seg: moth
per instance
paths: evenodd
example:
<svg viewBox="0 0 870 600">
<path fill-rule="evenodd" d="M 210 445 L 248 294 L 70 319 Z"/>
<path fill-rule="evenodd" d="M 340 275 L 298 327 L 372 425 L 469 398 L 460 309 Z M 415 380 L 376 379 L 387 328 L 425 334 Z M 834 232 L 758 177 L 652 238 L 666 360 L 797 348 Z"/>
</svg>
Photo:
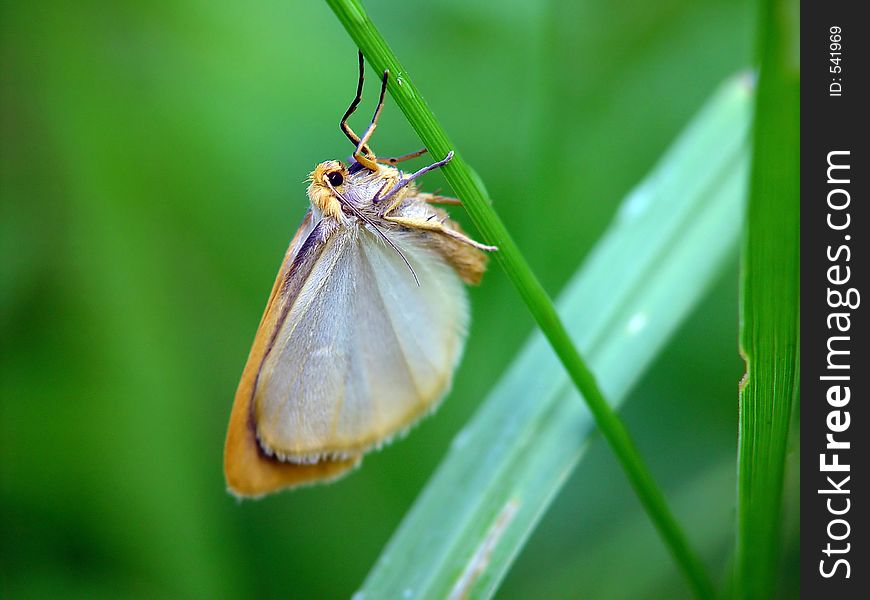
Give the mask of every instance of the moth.
<svg viewBox="0 0 870 600">
<path fill-rule="evenodd" d="M 438 204 L 459 204 L 458 200 L 420 191 L 415 182 L 419 177 L 448 163 L 454 153 L 409 175 L 395 165 L 426 153 L 425 149 L 397 158 L 377 158 L 369 144 L 382 111 L 389 72 L 383 72 L 379 101 L 370 124 L 360 138 L 347 123 L 362 99 L 365 63 L 360 52 L 357 93 L 340 122 L 340 128 L 356 147 L 347 165 L 335 159 L 320 163 L 309 176 L 308 197 L 310 206 L 287 251 L 276 278 L 235 396 L 225 445 L 224 466 L 229 492 L 241 497 L 255 497 L 284 488 L 336 479 L 359 464 L 364 453 L 390 441 L 436 407 L 451 385 L 452 374 L 462 354 L 469 321 L 469 305 L 463 284 L 477 284 L 486 268 L 487 252 L 497 249 L 471 240 Z"/>
</svg>

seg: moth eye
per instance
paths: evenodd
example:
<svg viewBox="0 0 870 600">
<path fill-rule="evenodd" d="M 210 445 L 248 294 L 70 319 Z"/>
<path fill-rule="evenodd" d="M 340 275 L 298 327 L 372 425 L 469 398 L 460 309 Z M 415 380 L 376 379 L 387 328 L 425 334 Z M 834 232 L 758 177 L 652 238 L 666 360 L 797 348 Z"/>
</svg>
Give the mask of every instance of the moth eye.
<svg viewBox="0 0 870 600">
<path fill-rule="evenodd" d="M 339 186 L 343 183 L 344 179 L 341 173 L 337 171 L 327 173 L 326 177 L 333 186 Z"/>
</svg>

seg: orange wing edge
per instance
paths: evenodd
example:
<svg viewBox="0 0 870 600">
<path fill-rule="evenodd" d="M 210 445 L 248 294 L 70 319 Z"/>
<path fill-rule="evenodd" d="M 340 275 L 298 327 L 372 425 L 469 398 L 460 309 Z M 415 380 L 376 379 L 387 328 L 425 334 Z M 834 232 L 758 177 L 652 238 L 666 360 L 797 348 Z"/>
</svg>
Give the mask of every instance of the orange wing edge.
<svg viewBox="0 0 870 600">
<path fill-rule="evenodd" d="M 354 456 L 341 460 L 325 460 L 312 464 L 299 464 L 281 461 L 264 453 L 257 440 L 252 407 L 255 386 L 260 366 L 265 357 L 268 344 L 277 322 L 280 302 L 276 302 L 283 281 L 299 250 L 312 230 L 311 224 L 312 216 L 309 210 L 291 242 L 277 277 L 261 321 L 234 399 L 224 450 L 224 470 L 228 491 L 239 498 L 257 498 L 278 490 L 333 480 L 343 476 L 360 464 L 362 455 Z"/>
</svg>

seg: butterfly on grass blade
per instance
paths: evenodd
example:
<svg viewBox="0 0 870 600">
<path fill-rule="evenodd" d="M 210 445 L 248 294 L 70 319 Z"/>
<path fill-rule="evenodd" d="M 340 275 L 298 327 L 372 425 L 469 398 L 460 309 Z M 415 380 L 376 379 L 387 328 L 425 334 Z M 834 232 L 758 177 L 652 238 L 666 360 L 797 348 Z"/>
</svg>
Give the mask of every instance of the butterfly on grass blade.
<svg viewBox="0 0 870 600">
<path fill-rule="evenodd" d="M 363 454 L 388 442 L 435 408 L 448 389 L 463 348 L 469 319 L 468 301 L 462 283 L 478 284 L 487 264 L 485 252 L 496 249 L 471 240 L 436 204 L 459 204 L 457 200 L 419 191 L 415 182 L 421 175 L 447 164 L 454 154 L 408 175 L 395 165 L 426 153 L 426 149 L 396 158 L 377 158 L 368 145 L 382 110 L 389 73 L 384 71 L 378 106 L 362 138 L 346 122 L 362 100 L 364 61 L 360 52 L 357 93 L 339 126 L 356 147 L 348 166 L 335 160 L 320 163 L 309 176 L 309 210 L 290 244 L 273 287 L 234 400 L 225 447 L 224 468 L 230 493 L 250 498 L 293 486 L 335 479 L 360 463 Z"/>
</svg>

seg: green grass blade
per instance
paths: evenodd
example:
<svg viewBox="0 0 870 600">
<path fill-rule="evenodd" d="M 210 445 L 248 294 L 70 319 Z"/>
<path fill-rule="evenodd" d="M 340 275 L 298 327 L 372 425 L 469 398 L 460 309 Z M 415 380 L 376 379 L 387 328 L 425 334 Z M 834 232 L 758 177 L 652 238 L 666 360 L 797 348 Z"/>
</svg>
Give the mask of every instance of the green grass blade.
<svg viewBox="0 0 870 600">
<path fill-rule="evenodd" d="M 746 375 L 740 395 L 738 478 L 738 532 L 735 591 L 742 598 L 771 598 L 777 575 L 784 467 L 793 398 L 798 392 L 799 364 L 799 226 L 799 60 L 797 54 L 798 4 L 791 0 L 764 1 L 759 34 L 761 65 L 757 99 L 747 236 L 744 252 L 742 280 L 741 346 L 746 362 Z"/>
<path fill-rule="evenodd" d="M 626 428 L 603 394 L 592 372 L 574 345 L 552 302 L 492 207 L 480 180 L 452 144 L 380 33 L 366 14 L 358 0 L 326 0 L 368 61 L 379 71 L 390 70 L 389 91 L 433 157 L 441 159 L 452 149 L 455 153 L 453 160 L 443 168 L 444 177 L 462 201 L 465 208 L 486 242 L 500 247 L 494 256 L 515 286 L 530 312 L 580 392 L 599 429 L 610 445 L 638 497 L 698 596 L 712 597 L 712 586 L 698 557 L 692 552 L 661 491 L 643 460 Z"/>
<path fill-rule="evenodd" d="M 649 177 L 626 198 L 614 223 L 564 291 L 557 305 L 573 339 L 586 351 L 607 395 L 618 405 L 676 327 L 682 321 L 737 246 L 745 197 L 751 93 L 747 78 L 738 78 L 724 86 L 680 137 Z M 585 451 L 596 424 L 542 335 L 536 332 L 490 394 L 473 419 L 454 439 L 451 449 L 382 554 L 360 590 L 361 598 L 490 597 L 544 511 Z"/>
</svg>

